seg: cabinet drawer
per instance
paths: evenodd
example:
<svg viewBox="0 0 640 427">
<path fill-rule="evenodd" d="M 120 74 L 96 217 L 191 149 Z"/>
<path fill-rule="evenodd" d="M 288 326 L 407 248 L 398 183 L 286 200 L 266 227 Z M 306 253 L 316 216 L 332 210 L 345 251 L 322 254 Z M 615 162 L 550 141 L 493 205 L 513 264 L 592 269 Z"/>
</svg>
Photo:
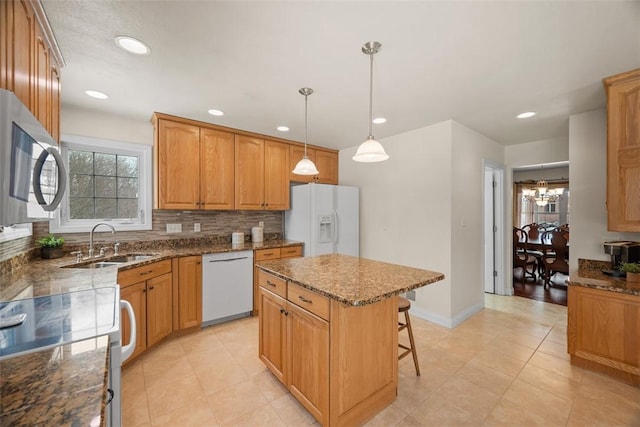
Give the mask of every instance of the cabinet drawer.
<svg viewBox="0 0 640 427">
<path fill-rule="evenodd" d="M 170 259 L 162 261 L 118 272 L 118 283 L 121 287 L 125 287 L 143 281 L 168 273 L 172 271 Z"/>
<path fill-rule="evenodd" d="M 281 255 L 281 249 L 279 248 L 273 248 L 271 249 L 266 249 L 256 250 L 254 256 L 255 260 L 257 261 L 264 260 L 279 259 Z"/>
<path fill-rule="evenodd" d="M 329 320 L 330 302 L 329 298 L 325 297 L 314 292 L 292 283 L 288 283 L 288 295 L 287 299 L 291 302 L 301 307 L 326 320 Z"/>
<path fill-rule="evenodd" d="M 265 272 L 261 270 L 258 270 L 258 285 L 286 299 L 287 291 L 287 285 L 286 281 L 282 279 Z"/>
<path fill-rule="evenodd" d="M 282 258 L 301 257 L 302 255 L 302 246 L 294 246 L 290 247 L 284 247 L 280 249 L 281 257 Z"/>
</svg>

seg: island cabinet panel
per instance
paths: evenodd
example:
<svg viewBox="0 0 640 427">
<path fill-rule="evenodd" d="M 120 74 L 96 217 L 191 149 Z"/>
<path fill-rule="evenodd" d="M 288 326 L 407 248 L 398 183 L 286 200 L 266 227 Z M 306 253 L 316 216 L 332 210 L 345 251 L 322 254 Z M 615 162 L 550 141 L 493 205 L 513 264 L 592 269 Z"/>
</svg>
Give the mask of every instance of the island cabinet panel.
<svg viewBox="0 0 640 427">
<path fill-rule="evenodd" d="M 346 305 L 289 281 L 286 282 L 286 298 L 277 295 L 271 291 L 279 288 L 266 283 L 281 284 L 283 279 L 261 270 L 259 274 L 260 315 L 259 322 L 259 350 L 260 358 L 277 378 L 285 384 L 293 396 L 324 426 L 347 426 L 362 425 L 396 398 L 398 377 L 397 342 L 398 298 L 394 296 L 375 303 L 359 306 Z"/>
<path fill-rule="evenodd" d="M 330 426 L 347 426 L 363 424 L 373 414 L 377 413 L 394 401 L 397 395 L 398 371 L 398 297 L 392 297 L 376 303 L 358 307 L 344 305 L 332 300 L 331 311 L 331 345 L 330 376 L 331 380 L 330 391 L 331 398 L 330 417 Z"/>
<path fill-rule="evenodd" d="M 286 300 L 262 288 L 259 293 L 260 318 L 259 316 L 259 357 L 264 362 L 267 367 L 283 384 L 286 383 L 285 373 L 286 369 L 286 336 L 287 320 L 283 313 L 286 311 Z"/>
<path fill-rule="evenodd" d="M 302 257 L 302 245 L 296 245 L 281 248 L 257 249 L 254 252 L 254 292 L 252 316 L 258 316 L 259 312 L 259 298 L 258 293 L 260 282 L 267 289 L 284 298 L 287 296 L 287 288 L 286 281 L 277 277 L 268 274 L 263 272 L 256 266 L 260 261 L 287 258 Z"/>
<path fill-rule="evenodd" d="M 327 375 L 329 371 L 329 323 L 307 311 L 289 303 L 287 307 L 287 348 L 288 374 L 286 384 L 291 393 L 318 421 L 322 425 L 327 425 L 329 409 L 329 379 Z"/>
<path fill-rule="evenodd" d="M 607 95 L 607 199 L 608 229 L 614 231 L 640 232 L 640 69 L 630 71 L 606 78 L 603 81 Z"/>
<path fill-rule="evenodd" d="M 568 286 L 568 320 L 567 333 L 568 351 L 571 356 L 571 362 L 577 365 L 612 375 L 636 386 L 640 384 L 640 297 L 613 292 L 576 286 Z"/>
</svg>

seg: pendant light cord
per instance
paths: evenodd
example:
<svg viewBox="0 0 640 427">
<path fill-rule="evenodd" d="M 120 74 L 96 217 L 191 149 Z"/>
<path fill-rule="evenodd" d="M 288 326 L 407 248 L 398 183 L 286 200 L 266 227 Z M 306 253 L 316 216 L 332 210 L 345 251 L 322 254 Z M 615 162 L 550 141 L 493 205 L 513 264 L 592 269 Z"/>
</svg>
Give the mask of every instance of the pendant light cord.
<svg viewBox="0 0 640 427">
<path fill-rule="evenodd" d="M 370 92 L 369 125 L 369 137 L 373 139 L 372 130 L 372 125 L 373 115 L 372 111 L 373 99 L 373 59 L 374 53 L 370 53 Z"/>
<path fill-rule="evenodd" d="M 305 94 L 305 137 L 304 156 L 306 159 L 307 155 L 307 146 L 308 136 L 308 132 L 307 127 L 308 129 L 307 118 L 307 101 L 308 95 Z"/>
</svg>

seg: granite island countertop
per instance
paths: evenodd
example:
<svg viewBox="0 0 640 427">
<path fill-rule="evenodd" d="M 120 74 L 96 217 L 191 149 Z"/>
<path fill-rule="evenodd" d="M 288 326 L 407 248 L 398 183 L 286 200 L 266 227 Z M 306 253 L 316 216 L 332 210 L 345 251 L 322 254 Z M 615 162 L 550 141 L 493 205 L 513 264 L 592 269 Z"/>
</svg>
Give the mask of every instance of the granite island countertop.
<svg viewBox="0 0 640 427">
<path fill-rule="evenodd" d="M 104 421 L 104 409 L 108 360 L 108 338 L 95 339 L 96 345 L 79 353 L 78 346 L 85 342 L 64 345 L 34 353 L 18 356 L 0 361 L 0 425 L 102 425 Z M 55 294 L 95 287 L 110 286 L 117 282 L 117 272 L 177 257 L 237 251 L 279 248 L 302 245 L 301 242 L 282 240 L 266 240 L 262 243 L 183 245 L 179 247 L 157 247 L 150 249 L 121 252 L 153 254 L 150 258 L 140 261 L 132 261 L 111 267 L 98 269 L 64 268 L 76 264 L 73 255 L 51 260 L 38 259 L 30 261 L 15 271 L 0 273 L 0 300 L 4 301 Z M 95 260 L 109 260 L 109 256 Z"/>
<path fill-rule="evenodd" d="M 374 303 L 398 294 L 445 279 L 443 273 L 339 254 L 321 255 L 321 256 L 264 261 L 257 263 L 258 268 L 347 305 L 358 306 Z"/>
<path fill-rule="evenodd" d="M 606 291 L 626 294 L 631 295 L 640 296 L 640 283 L 629 282 L 623 277 L 614 277 L 603 274 L 602 270 L 610 269 L 610 263 L 605 261 L 590 260 L 578 259 L 579 267 L 577 271 L 571 272 L 567 282 L 569 286 L 579 286 Z"/>
</svg>

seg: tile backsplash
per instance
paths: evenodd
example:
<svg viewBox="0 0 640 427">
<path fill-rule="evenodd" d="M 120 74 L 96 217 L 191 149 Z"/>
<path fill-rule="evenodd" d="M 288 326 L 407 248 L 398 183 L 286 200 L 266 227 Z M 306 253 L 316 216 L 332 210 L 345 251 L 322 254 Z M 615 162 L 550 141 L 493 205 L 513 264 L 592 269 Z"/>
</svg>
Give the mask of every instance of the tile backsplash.
<svg viewBox="0 0 640 427">
<path fill-rule="evenodd" d="M 126 231 L 118 232 L 114 235 L 101 228 L 101 232 L 96 234 L 95 239 L 96 245 L 105 244 L 110 245 L 116 241 L 124 243 L 128 242 L 156 240 L 171 240 L 218 236 L 228 236 L 230 241 L 232 231 L 239 231 L 244 232 L 246 241 L 251 237 L 250 228 L 258 225 L 259 221 L 264 221 L 265 234 L 283 236 L 283 213 L 279 211 L 189 211 L 153 210 L 152 230 L 146 231 Z M 10 242 L 0 243 L 0 261 L 7 260 L 16 256 L 25 254 L 35 248 L 35 239 L 48 233 L 48 222 L 34 223 L 33 236 Z M 83 245 L 88 244 L 88 232 L 81 233 L 68 233 L 60 234 L 69 246 Z M 167 224 L 182 224 L 182 233 L 167 233 Z M 194 232 L 194 224 L 200 224 L 200 232 Z"/>
</svg>

